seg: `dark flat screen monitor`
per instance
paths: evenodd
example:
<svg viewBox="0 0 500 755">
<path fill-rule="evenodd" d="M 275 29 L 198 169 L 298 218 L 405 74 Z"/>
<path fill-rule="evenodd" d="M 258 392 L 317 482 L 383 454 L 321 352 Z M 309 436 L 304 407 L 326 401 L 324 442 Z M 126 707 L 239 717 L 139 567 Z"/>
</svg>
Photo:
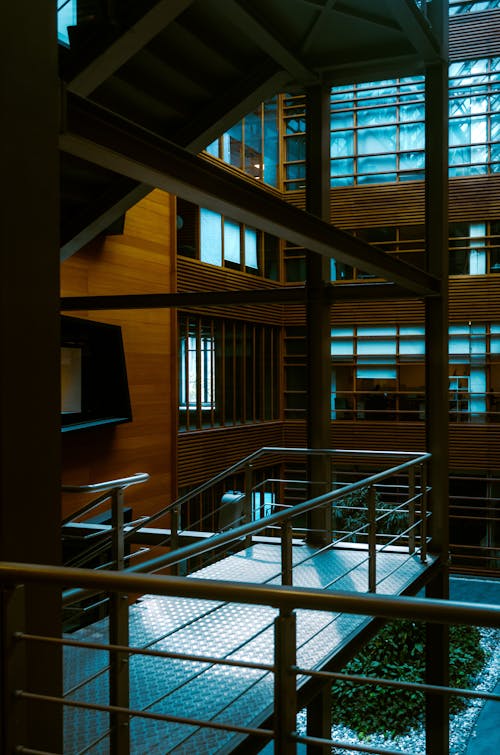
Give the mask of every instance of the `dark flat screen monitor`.
<svg viewBox="0 0 500 755">
<path fill-rule="evenodd" d="M 126 366 L 121 329 L 119 326 L 62 315 L 61 322 L 61 419 L 62 431 L 66 432 L 109 424 L 115 424 L 132 421 L 132 416 Z"/>
</svg>

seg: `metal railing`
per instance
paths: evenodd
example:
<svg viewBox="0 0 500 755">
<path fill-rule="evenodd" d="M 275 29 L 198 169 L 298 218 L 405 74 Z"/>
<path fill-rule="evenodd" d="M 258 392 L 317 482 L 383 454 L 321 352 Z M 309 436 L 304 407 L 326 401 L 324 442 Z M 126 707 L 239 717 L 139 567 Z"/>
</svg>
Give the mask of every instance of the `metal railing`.
<svg viewBox="0 0 500 755">
<path fill-rule="evenodd" d="M 83 485 L 74 485 L 64 484 L 61 488 L 63 493 L 83 495 L 93 494 L 102 494 L 85 503 L 74 512 L 64 518 L 61 523 L 63 539 L 77 538 L 80 543 L 90 543 L 87 547 L 80 548 L 78 553 L 66 562 L 66 566 L 85 566 L 104 551 L 111 550 L 111 562 L 104 565 L 110 568 L 123 569 L 125 565 L 124 535 L 125 531 L 124 512 L 124 491 L 129 487 L 149 481 L 149 473 L 137 473 L 133 475 L 102 482 Z M 111 508 L 110 515 L 111 525 L 83 534 L 79 534 L 72 529 L 73 535 L 68 534 L 69 527 L 78 523 L 84 527 L 87 520 L 83 519 L 109 501 Z M 127 526 L 140 526 L 148 517 L 142 517 Z"/>
<path fill-rule="evenodd" d="M 147 594 L 266 606 L 276 609 L 274 624 L 274 656 L 271 662 L 254 662 L 214 656 L 153 650 L 115 642 L 97 643 L 31 634 L 24 629 L 21 610 L 17 624 L 6 622 L 8 629 L 4 629 L 4 647 L 16 647 L 15 652 L 4 658 L 10 687 L 7 691 L 9 725 L 21 715 L 20 711 L 25 705 L 44 704 L 47 711 L 53 706 L 109 713 L 109 752 L 113 755 L 142 752 L 130 742 L 130 722 L 135 719 L 213 729 L 228 736 L 259 737 L 263 743 L 274 739 L 275 752 L 285 755 L 295 754 L 298 743 L 325 747 L 336 746 L 351 751 L 405 755 L 412 754 L 365 744 L 355 745 L 323 738 L 299 735 L 296 730 L 297 690 L 299 679 L 314 678 L 326 682 L 345 677 L 357 683 L 382 685 L 425 692 L 431 699 L 452 694 L 500 702 L 500 695 L 454 688 L 443 684 L 414 683 L 322 671 L 297 664 L 296 611 L 300 609 L 395 619 L 406 618 L 445 625 L 460 624 L 500 627 L 500 607 L 447 601 L 341 592 L 326 592 L 314 589 L 203 580 L 170 576 L 154 576 L 1 562 L 0 567 L 0 583 L 4 591 L 17 593 L 18 602 L 24 598 L 23 589 L 17 586 L 41 583 L 59 588 L 69 586 L 109 591 L 116 595 Z M 188 710 L 181 716 L 134 709 L 119 702 L 126 698 L 111 684 L 109 704 L 79 701 L 27 689 L 16 672 L 20 669 L 19 658 L 33 644 L 42 647 L 50 644 L 109 653 L 122 661 L 121 685 L 124 681 L 123 669 L 128 679 L 128 659 L 139 655 L 153 657 L 168 663 L 173 660 L 221 665 L 234 670 L 256 671 L 273 677 L 273 717 L 262 726 L 244 721 L 206 719 L 190 715 Z M 42 752 L 24 745 L 21 734 L 11 751 L 29 753 Z"/>
<path fill-rule="evenodd" d="M 406 452 L 347 452 L 341 450 L 284 448 L 264 447 L 138 524 L 126 525 L 113 523 L 113 531 L 120 541 L 117 547 L 121 553 L 127 541 L 132 541 L 139 531 L 167 514 L 171 514 L 171 527 L 167 536 L 160 530 L 155 545 L 168 545 L 170 550 L 166 553 L 128 568 L 128 570 L 153 573 L 169 568 L 182 568 L 187 572 L 186 564 L 194 563 L 199 567 L 199 557 L 203 557 L 206 565 L 208 554 L 219 560 L 229 550 L 248 548 L 257 536 L 273 533 L 281 549 L 281 570 L 272 576 L 272 580 L 280 577 L 283 584 L 291 584 L 293 579 L 292 558 L 292 545 L 294 537 L 312 537 L 321 544 L 314 552 L 295 564 L 295 567 L 320 556 L 335 546 L 352 543 L 356 536 L 364 536 L 366 547 L 365 562 L 368 566 L 368 591 L 375 592 L 377 588 L 377 558 L 380 553 L 396 546 L 404 546 L 409 559 L 413 558 L 418 546 L 418 556 L 425 563 L 427 556 L 429 511 L 428 506 L 427 462 L 431 455 Z M 276 512 L 252 522 L 251 496 L 263 483 L 253 484 L 252 471 L 258 460 L 268 457 L 305 458 L 322 455 L 329 464 L 343 458 L 346 453 L 357 456 L 373 464 L 385 460 L 386 469 L 346 485 L 332 487 L 331 477 L 322 483 L 326 490 L 324 494 L 305 500 L 290 507 L 277 506 Z M 193 497 L 233 475 L 237 471 L 244 471 L 245 489 L 242 524 L 219 533 L 207 533 L 196 542 L 182 546 L 179 542 L 184 533 L 179 527 L 182 507 Z M 331 522 L 332 507 L 336 510 L 357 508 L 350 503 L 343 505 L 347 498 L 359 493 L 366 494 L 366 521 L 350 532 L 336 531 Z M 389 509 L 377 503 L 377 491 L 396 477 L 398 481 L 398 491 L 406 491 L 397 504 Z M 380 534 L 378 530 L 386 518 L 396 512 L 407 520 L 405 526 L 394 534 Z M 321 530 L 313 530 L 304 523 L 307 517 L 317 511 L 323 511 L 325 528 Z M 83 591 L 70 591 L 64 598 L 67 605 L 90 596 Z M 403 462 L 392 466 L 394 460 Z"/>
</svg>

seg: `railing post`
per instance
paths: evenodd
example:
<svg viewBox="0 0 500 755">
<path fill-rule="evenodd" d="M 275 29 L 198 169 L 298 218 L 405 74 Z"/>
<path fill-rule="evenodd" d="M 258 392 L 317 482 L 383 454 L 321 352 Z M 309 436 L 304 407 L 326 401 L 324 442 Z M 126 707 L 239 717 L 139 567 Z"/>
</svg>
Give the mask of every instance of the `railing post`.
<svg viewBox="0 0 500 755">
<path fill-rule="evenodd" d="M 370 485 L 368 492 L 368 554 L 369 558 L 368 567 L 368 591 L 376 593 L 376 536 L 377 532 L 376 521 L 376 491 L 374 485 Z"/>
<path fill-rule="evenodd" d="M 252 499 L 253 465 L 250 463 L 245 466 L 244 475 L 244 487 L 245 497 L 243 501 L 243 523 L 250 523 L 252 520 Z M 245 547 L 249 548 L 252 544 L 252 536 L 248 535 L 245 539 Z"/>
<path fill-rule="evenodd" d="M 170 542 L 171 550 L 174 551 L 179 548 L 179 540 L 180 518 L 180 507 L 175 505 L 170 514 L 170 527 L 171 535 Z M 177 564 L 172 567 L 172 572 L 179 576 L 180 570 L 180 566 L 181 565 Z"/>
<path fill-rule="evenodd" d="M 428 493 L 427 489 L 428 485 L 427 480 L 427 464 L 425 461 L 421 466 L 421 559 L 422 563 L 426 563 L 427 559 L 427 533 L 428 529 L 427 525 Z"/>
<path fill-rule="evenodd" d="M 416 492 L 415 479 L 415 468 L 412 464 L 408 471 L 409 514 L 408 521 L 409 532 L 408 535 L 408 545 L 410 554 L 414 554 L 415 550 L 415 511 L 416 505 L 415 496 Z"/>
<path fill-rule="evenodd" d="M 25 587 L 21 585 L 11 589 L 5 589 L 0 592 L 0 646 L 2 650 L 2 662 L 0 666 L 1 687 L 0 692 L 0 712 L 2 724 L 0 728 L 0 752 L 13 753 L 17 751 L 18 746 L 30 744 L 26 739 L 27 727 L 27 720 L 26 701 L 16 696 L 15 692 L 26 688 L 26 672 L 27 668 L 26 653 L 26 642 L 17 640 L 14 633 L 25 631 Z"/>
<path fill-rule="evenodd" d="M 281 529 L 281 545 L 282 585 L 293 585 L 293 571 L 292 548 L 292 526 L 290 520 L 286 520 L 282 522 Z"/>
<path fill-rule="evenodd" d="M 296 676 L 293 669 L 296 663 L 296 616 L 294 612 L 281 610 L 279 615 L 275 620 L 275 688 L 274 711 L 274 728 L 275 732 L 274 751 L 283 755 L 295 755 L 297 746 L 290 736 L 296 729 Z"/>
<path fill-rule="evenodd" d="M 129 708 L 129 659 L 127 653 L 110 651 L 110 705 Z M 110 643 L 127 646 L 129 641 L 128 620 L 128 596 L 121 593 L 112 593 L 110 598 L 109 635 Z M 115 569 L 119 571 L 124 569 L 124 549 L 123 488 L 113 489 L 112 500 L 112 553 Z M 113 712 L 110 716 L 111 742 L 111 755 L 127 755 L 130 751 L 130 730 L 128 716 Z"/>
</svg>

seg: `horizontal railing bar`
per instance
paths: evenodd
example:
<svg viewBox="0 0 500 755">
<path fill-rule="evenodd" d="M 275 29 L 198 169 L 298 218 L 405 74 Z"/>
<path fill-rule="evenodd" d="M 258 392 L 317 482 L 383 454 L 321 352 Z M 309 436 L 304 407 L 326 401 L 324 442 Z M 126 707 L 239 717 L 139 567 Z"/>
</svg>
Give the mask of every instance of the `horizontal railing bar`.
<svg viewBox="0 0 500 755">
<path fill-rule="evenodd" d="M 206 541 L 182 547 L 165 555 L 160 556 L 127 569 L 126 572 L 153 572 L 183 560 L 190 558 L 246 536 L 255 534 L 268 525 L 284 521 L 292 516 L 296 516 L 310 511 L 326 503 L 333 501 L 346 495 L 345 488 L 330 491 L 317 497 L 296 505 L 293 509 L 293 514 L 288 510 L 278 512 L 256 522 L 251 522 L 218 534 Z M 422 454 L 412 460 L 404 462 L 398 466 L 382 471 L 349 486 L 350 493 L 406 469 L 415 464 L 430 458 L 430 454 Z M 306 449 L 292 449 L 293 451 L 310 454 L 317 453 L 333 453 L 333 450 L 321 449 L 316 450 Z M 246 459 L 256 458 L 257 454 L 263 453 L 270 450 L 282 453 L 284 449 L 265 447 Z M 385 452 L 402 456 L 404 452 Z"/>
<path fill-rule="evenodd" d="M 412 755 L 414 754 L 407 751 L 375 748 L 368 745 L 355 744 L 339 741 L 341 740 L 329 740 L 315 737 L 305 736 L 293 736 L 294 741 L 301 744 L 310 744 L 322 746 L 331 746 L 340 748 L 344 750 L 352 750 L 357 752 L 372 753 L 375 755 Z"/>
<path fill-rule="evenodd" d="M 398 597 L 342 591 L 330 592 L 304 587 L 272 585 L 260 585 L 244 582 L 234 582 L 167 575 L 146 575 L 128 572 L 99 571 L 44 565 L 13 562 L 0 562 L 0 577 L 4 583 L 13 585 L 28 582 L 51 584 L 61 587 L 69 585 L 79 585 L 100 591 L 114 591 L 123 593 L 164 595 L 248 604 L 266 605 L 290 610 L 301 609 L 341 612 L 358 615 L 370 615 L 385 618 L 408 618 L 444 624 L 470 624 L 495 627 L 500 627 L 500 606 L 423 598 Z"/>
<path fill-rule="evenodd" d="M 37 750 L 26 747 L 22 745 L 17 745 L 15 751 L 17 753 L 24 755 L 63 755 L 60 753 L 55 753 L 51 751 L 45 751 Z"/>
<path fill-rule="evenodd" d="M 149 473 L 137 473 L 128 477 L 126 477 L 97 483 L 93 483 L 85 485 L 61 485 L 62 492 L 77 493 L 87 493 L 100 492 L 114 489 L 115 488 L 122 488 L 148 481 L 149 479 Z"/>
<path fill-rule="evenodd" d="M 167 722 L 177 723 L 239 733 L 255 736 L 267 737 L 275 735 L 272 730 L 241 726 L 233 724 L 223 724 L 216 722 L 191 718 L 152 713 L 144 710 L 137 710 L 118 706 L 67 700 L 61 697 L 29 692 L 24 690 L 18 690 L 15 694 L 19 698 L 60 705 L 80 709 L 93 710 L 130 716 L 130 717 L 143 718 Z"/>
<path fill-rule="evenodd" d="M 315 449 L 295 447 L 290 448 L 284 447 L 274 447 L 264 446 L 231 466 L 177 499 L 150 516 L 148 521 L 151 523 L 169 512 L 174 508 L 199 495 L 259 458 L 267 454 L 294 455 L 327 455 L 331 456 L 345 454 L 358 456 L 399 458 L 406 457 L 414 461 L 418 459 L 427 460 L 431 455 L 423 452 L 397 451 L 384 451 L 333 449 Z"/>
<path fill-rule="evenodd" d="M 66 638 L 59 638 L 28 634 L 20 632 L 14 635 L 16 640 L 21 640 L 81 648 L 127 653 L 131 655 L 140 655 L 179 660 L 186 660 L 196 662 L 200 662 L 266 671 L 274 673 L 275 667 L 269 664 L 260 664 L 255 662 L 235 661 L 209 656 L 203 656 L 165 651 L 156 651 L 145 648 L 139 648 L 130 646 L 89 642 L 73 640 Z"/>
<path fill-rule="evenodd" d="M 293 671 L 298 675 L 305 675 L 310 677 L 348 681 L 363 684 L 373 684 L 400 689 L 412 690 L 436 693 L 446 695 L 451 694 L 462 697 L 475 698 L 500 702 L 500 694 L 481 692 L 460 688 L 427 684 L 416 682 L 407 682 L 377 677 L 367 677 L 359 675 L 336 672 L 317 671 L 304 669 L 300 667 L 293 667 Z"/>
</svg>

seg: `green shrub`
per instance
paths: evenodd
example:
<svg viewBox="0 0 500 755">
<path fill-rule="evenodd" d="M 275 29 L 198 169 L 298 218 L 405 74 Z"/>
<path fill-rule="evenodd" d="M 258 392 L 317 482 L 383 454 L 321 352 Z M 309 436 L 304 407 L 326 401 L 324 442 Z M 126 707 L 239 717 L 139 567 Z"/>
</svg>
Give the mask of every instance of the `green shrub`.
<svg viewBox="0 0 500 755">
<path fill-rule="evenodd" d="M 361 737 L 367 736 L 371 733 L 386 733 L 391 736 L 405 733 L 423 721 L 424 709 L 424 695 L 420 692 L 394 689 L 377 685 L 338 681 L 332 688 L 332 720 L 334 724 L 343 724 L 350 727 Z M 425 625 L 405 620 L 388 623 L 343 670 L 347 673 L 421 683 L 424 679 L 425 655 Z M 485 658 L 480 643 L 480 632 L 474 627 L 451 626 L 450 631 L 450 686 L 467 688 L 484 664 Z M 455 712 L 464 707 L 465 703 L 463 698 L 452 696 L 450 700 L 450 711 Z"/>
<path fill-rule="evenodd" d="M 368 486 L 347 494 L 336 502 L 332 508 L 336 529 L 351 532 L 363 527 L 363 531 L 353 536 L 353 542 L 366 539 L 368 520 Z M 375 497 L 377 518 L 385 514 L 387 515 L 377 523 L 377 532 L 383 534 L 397 534 L 408 527 L 408 513 L 397 509 L 397 503 L 386 503 L 381 501 L 380 494 L 376 490 Z"/>
</svg>

